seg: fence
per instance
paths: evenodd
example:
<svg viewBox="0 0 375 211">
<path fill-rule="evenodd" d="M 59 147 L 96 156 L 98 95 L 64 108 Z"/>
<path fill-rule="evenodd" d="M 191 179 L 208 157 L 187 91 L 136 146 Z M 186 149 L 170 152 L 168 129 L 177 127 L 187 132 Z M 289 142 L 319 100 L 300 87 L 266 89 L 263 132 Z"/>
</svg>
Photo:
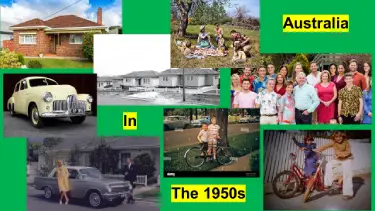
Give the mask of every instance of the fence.
<svg viewBox="0 0 375 211">
<path fill-rule="evenodd" d="M 176 88 L 172 88 L 164 87 L 166 88 L 148 87 L 131 87 L 130 86 L 129 91 L 136 92 L 144 92 L 148 91 L 163 92 L 168 92 L 181 93 L 183 92 L 183 88 L 180 87 Z M 186 88 L 185 91 L 188 94 L 205 94 L 205 92 L 210 92 L 212 94 L 219 94 L 220 89 L 217 89 L 217 86 L 208 86 L 199 88 L 192 89 Z M 210 91 L 214 91 L 216 93 L 213 93 Z"/>
<path fill-rule="evenodd" d="M 147 175 L 137 175 L 137 178 L 135 182 L 137 184 L 147 186 Z M 124 175 L 118 174 L 117 175 L 105 174 L 104 177 L 110 179 L 124 180 Z"/>
<path fill-rule="evenodd" d="M 14 44 L 13 40 L 3 40 L 2 45 L 3 48 L 7 48 L 11 51 L 14 51 Z"/>
<path fill-rule="evenodd" d="M 304 166 L 304 153 L 298 149 L 292 140 L 292 133 L 284 133 L 276 131 L 266 131 L 264 135 L 264 183 L 270 183 L 277 173 L 282 172 L 280 171 L 288 170 L 292 162 L 289 158 L 289 154 L 297 151 L 297 156 L 296 161 L 299 166 L 303 168 Z M 351 146 L 351 150 L 354 157 L 352 165 L 352 169 L 354 174 L 365 174 L 371 172 L 371 166 L 370 162 L 371 154 L 371 145 L 369 140 L 365 139 L 363 140 L 349 140 Z M 330 139 L 319 138 L 315 138 L 314 140 L 318 147 L 328 143 Z M 324 154 L 332 155 L 334 153 L 332 147 L 324 152 Z M 300 142 L 303 142 L 303 135 L 296 135 L 296 139 Z M 333 159 L 333 156 L 327 156 L 326 158 L 328 162 Z"/>
</svg>

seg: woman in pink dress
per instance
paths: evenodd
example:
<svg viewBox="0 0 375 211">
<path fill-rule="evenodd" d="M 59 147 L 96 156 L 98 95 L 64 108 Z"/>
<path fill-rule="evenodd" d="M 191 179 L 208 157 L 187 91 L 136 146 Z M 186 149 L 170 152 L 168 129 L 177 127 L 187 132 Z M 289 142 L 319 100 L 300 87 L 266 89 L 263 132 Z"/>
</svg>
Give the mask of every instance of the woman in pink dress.
<svg viewBox="0 0 375 211">
<path fill-rule="evenodd" d="M 330 120 L 334 118 L 335 114 L 335 101 L 337 97 L 337 92 L 335 84 L 331 82 L 331 78 L 330 74 L 327 70 L 323 70 L 321 74 L 321 82 L 315 86 L 318 96 L 320 100 L 320 103 L 317 109 L 317 119 L 318 123 L 322 124 L 326 124 L 330 122 Z"/>
</svg>

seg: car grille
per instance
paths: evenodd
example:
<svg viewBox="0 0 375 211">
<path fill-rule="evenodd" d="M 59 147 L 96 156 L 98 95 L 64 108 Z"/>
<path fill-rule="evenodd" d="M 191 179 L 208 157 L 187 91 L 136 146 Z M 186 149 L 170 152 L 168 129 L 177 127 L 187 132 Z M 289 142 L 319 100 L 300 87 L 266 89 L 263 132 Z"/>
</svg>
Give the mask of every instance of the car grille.
<svg viewBox="0 0 375 211">
<path fill-rule="evenodd" d="M 115 187 L 111 187 L 111 191 L 112 190 L 111 192 L 125 192 L 128 191 L 129 187 L 125 186 L 119 187 L 121 186 L 117 186 Z"/>
<path fill-rule="evenodd" d="M 79 101 L 75 95 L 71 95 L 69 96 L 68 96 L 67 100 L 59 100 L 53 101 L 53 111 L 67 111 L 73 109 L 82 109 L 84 112 L 86 108 L 86 104 L 85 101 Z"/>
</svg>

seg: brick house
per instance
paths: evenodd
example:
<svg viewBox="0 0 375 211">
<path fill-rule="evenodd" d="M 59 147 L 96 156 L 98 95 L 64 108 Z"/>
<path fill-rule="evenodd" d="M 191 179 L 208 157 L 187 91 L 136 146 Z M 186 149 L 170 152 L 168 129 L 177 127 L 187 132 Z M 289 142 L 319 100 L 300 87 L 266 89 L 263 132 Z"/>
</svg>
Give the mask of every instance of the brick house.
<svg viewBox="0 0 375 211">
<path fill-rule="evenodd" d="M 48 20 L 34 19 L 9 27 L 13 30 L 14 46 L 15 51 L 24 55 L 25 56 L 38 56 L 41 52 L 45 55 L 49 55 L 67 57 L 82 57 L 82 52 L 83 34 L 88 32 L 101 33 L 105 31 L 106 27 L 102 23 L 102 9 L 99 7 L 97 15 L 97 22 L 93 22 L 74 15 L 70 15 L 58 16 Z"/>
</svg>

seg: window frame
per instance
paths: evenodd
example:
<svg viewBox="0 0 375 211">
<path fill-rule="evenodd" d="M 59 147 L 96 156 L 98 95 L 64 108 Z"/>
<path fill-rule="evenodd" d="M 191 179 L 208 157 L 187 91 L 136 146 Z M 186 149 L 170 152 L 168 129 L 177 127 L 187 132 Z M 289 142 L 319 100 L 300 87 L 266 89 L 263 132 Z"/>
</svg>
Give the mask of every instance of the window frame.
<svg viewBox="0 0 375 211">
<path fill-rule="evenodd" d="M 74 45 L 82 45 L 83 43 L 83 34 L 70 34 L 69 37 L 69 44 Z M 80 36 L 81 38 L 80 43 L 75 43 L 77 42 L 72 43 L 72 37 L 74 36 Z"/>
<path fill-rule="evenodd" d="M 19 34 L 19 44 L 24 45 L 36 45 L 37 43 L 37 34 L 31 34 L 33 33 L 27 34 L 28 33 L 24 34 Z M 26 37 L 29 36 L 35 37 L 36 38 L 32 40 L 35 42 L 25 42 L 25 37 Z"/>
</svg>

